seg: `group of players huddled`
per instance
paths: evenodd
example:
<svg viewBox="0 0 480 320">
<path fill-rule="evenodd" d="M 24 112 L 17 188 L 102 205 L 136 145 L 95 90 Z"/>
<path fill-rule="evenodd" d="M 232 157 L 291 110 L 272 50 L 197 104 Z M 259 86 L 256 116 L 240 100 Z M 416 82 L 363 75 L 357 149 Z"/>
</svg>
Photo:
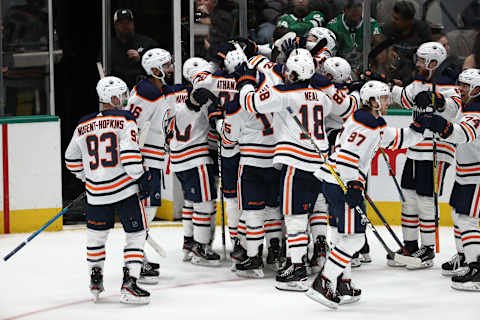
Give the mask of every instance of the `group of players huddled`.
<svg viewBox="0 0 480 320">
<path fill-rule="evenodd" d="M 405 199 L 401 206 L 404 251 L 421 262 L 417 265 L 406 265 L 388 254 L 387 265 L 414 269 L 432 267 L 435 254 L 435 215 L 433 195 L 433 145 L 435 140 L 438 157 L 438 178 L 441 192 L 445 169 L 456 160 L 456 176 L 451 198 L 457 254 L 442 266 L 442 274 L 452 276 L 452 288 L 480 291 L 480 231 L 478 226 L 480 206 L 480 150 L 476 141 L 480 131 L 480 69 L 464 70 L 457 79 L 448 78 L 439 67 L 446 58 L 445 50 L 440 43 L 426 42 L 419 47 L 416 55 L 417 77 L 411 84 L 401 87 L 386 82 L 384 77 L 370 73 L 359 80 L 352 80 L 350 63 L 335 55 L 335 34 L 317 26 L 303 39 L 287 33 L 280 41 L 285 64 L 269 61 L 271 53 L 246 38 L 221 44 L 213 61 L 190 57 L 183 65 L 183 74 L 188 84 L 172 84 L 173 62 L 170 53 L 160 48 L 150 49 L 141 59 L 148 77 L 137 84 L 129 95 L 125 82 L 115 77 L 105 77 L 98 82 L 97 91 L 104 109 L 81 119 L 65 154 L 66 166 L 85 183 L 87 195 L 87 259 L 91 276 L 90 289 L 96 297 L 103 291 L 102 274 L 108 230 L 114 226 L 113 214 L 118 214 L 127 235 L 124 253 L 124 276 L 120 301 L 128 303 L 147 303 L 150 295 L 136 283 L 158 283 L 158 265 L 147 261 L 143 251 L 148 229 L 161 200 L 160 192 L 165 166 L 177 176 L 183 191 L 184 260 L 198 265 L 219 266 L 221 257 L 211 247 L 215 232 L 217 200 L 224 199 L 232 245 L 233 271 L 240 276 L 262 278 L 265 263 L 276 272 L 275 287 L 281 290 L 304 291 L 308 297 L 331 308 L 360 300 L 361 290 L 352 283 L 351 267 L 371 261 L 365 234 L 365 222 L 359 212 L 365 212 L 364 190 L 371 162 L 379 147 L 390 149 L 409 148 L 401 183 Z M 406 129 L 388 126 L 383 117 L 392 101 L 414 111 L 412 122 Z M 318 273 L 312 285 L 306 285 L 308 273 Z M 220 178 L 222 197 L 217 196 L 217 174 Z M 344 190 L 336 176 L 346 185 Z M 267 254 L 264 262 L 264 240 Z"/>
</svg>

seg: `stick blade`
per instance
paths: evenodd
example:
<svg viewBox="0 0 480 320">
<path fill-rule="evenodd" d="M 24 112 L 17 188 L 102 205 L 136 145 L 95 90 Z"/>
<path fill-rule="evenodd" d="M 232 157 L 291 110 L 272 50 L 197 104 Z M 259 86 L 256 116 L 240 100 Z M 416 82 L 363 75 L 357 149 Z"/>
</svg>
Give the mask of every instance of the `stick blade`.
<svg viewBox="0 0 480 320">
<path fill-rule="evenodd" d="M 402 255 L 403 254 L 394 253 L 394 261 L 395 261 L 401 264 L 405 264 L 405 265 L 414 267 L 418 268 L 421 267 L 422 263 L 422 260 L 419 258 Z"/>
</svg>

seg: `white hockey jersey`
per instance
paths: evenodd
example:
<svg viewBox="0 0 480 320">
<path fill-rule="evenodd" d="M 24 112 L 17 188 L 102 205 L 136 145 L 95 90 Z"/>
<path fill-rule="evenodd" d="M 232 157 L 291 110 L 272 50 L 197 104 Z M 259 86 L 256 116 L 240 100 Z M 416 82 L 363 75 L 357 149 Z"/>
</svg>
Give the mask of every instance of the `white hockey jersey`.
<svg viewBox="0 0 480 320">
<path fill-rule="evenodd" d="M 350 94 L 348 93 L 348 89 L 345 85 L 335 84 L 333 95 L 330 89 L 326 90 L 322 90 L 332 101 L 332 105 L 333 109 L 339 110 L 339 112 L 333 112 L 327 116 L 326 121 L 327 132 L 331 129 L 341 129 L 345 121 L 359 108 L 360 104 L 360 97 L 358 91 L 355 91 Z"/>
<path fill-rule="evenodd" d="M 452 135 L 446 139 L 448 141 L 458 143 L 456 151 L 456 181 L 460 184 L 480 184 L 480 102 L 475 102 L 463 107 L 456 123 L 454 123 L 454 129 Z"/>
<path fill-rule="evenodd" d="M 213 74 L 208 72 L 202 72 L 196 75 L 192 81 L 193 87 L 194 89 L 201 88 L 209 89 L 220 101 L 220 103 L 225 109 L 234 110 L 238 108 L 238 91 L 236 87 L 236 82 L 234 77 L 223 71 L 218 71 Z M 239 153 L 239 147 L 236 143 L 232 143 L 225 139 L 222 134 L 222 156 L 227 158 L 235 156 Z"/>
<path fill-rule="evenodd" d="M 432 91 L 432 83 L 417 79 L 404 88 L 396 86 L 392 87 L 392 98 L 394 102 L 401 104 L 403 108 L 412 109 L 414 118 L 419 111 L 416 107 L 414 103 L 415 96 L 422 91 Z M 456 118 L 457 114 L 461 107 L 461 100 L 457 89 L 455 85 L 442 84 L 440 81 L 436 86 L 436 91 L 442 94 L 446 100 L 445 111 L 438 114 L 448 120 L 452 121 Z M 433 144 L 432 139 L 433 135 L 430 131 L 430 134 L 425 134 L 425 139 L 418 144 L 407 149 L 407 157 L 416 160 L 433 160 Z M 437 138 L 438 160 L 453 163 L 455 151 L 455 144 Z"/>
<path fill-rule="evenodd" d="M 223 123 L 223 135 L 228 142 L 234 143 L 238 143 L 240 148 L 240 164 L 266 168 L 273 166 L 273 159 L 276 142 L 275 130 L 273 126 L 274 113 L 251 113 L 247 111 L 239 105 L 235 105 L 238 109 L 227 109 L 225 119 Z M 276 64 L 267 60 L 265 57 L 255 56 L 250 59 L 250 64 L 257 64 L 258 76 L 258 86 L 256 90 L 258 92 L 262 90 L 267 86 L 272 87 L 283 83 L 282 70 L 282 65 Z"/>
<path fill-rule="evenodd" d="M 214 163 L 209 154 L 209 149 L 208 136 L 210 128 L 207 111 L 203 107 L 199 112 L 195 112 L 188 109 L 185 102 L 188 97 L 189 93 L 186 87 L 181 84 L 176 86 L 170 86 L 165 89 L 165 95 L 167 104 L 173 108 L 175 117 L 173 121 L 174 132 L 174 136 L 170 142 L 170 148 L 171 170 L 177 172 L 188 170 L 206 164 Z"/>
<path fill-rule="evenodd" d="M 145 121 L 150 121 L 151 125 L 144 145 L 141 150 L 144 160 L 146 166 L 154 168 L 161 169 L 164 161 L 165 155 L 163 120 L 168 117 L 171 111 L 165 101 L 164 92 L 160 90 L 152 83 L 148 79 L 144 79 L 137 84 L 133 89 L 126 108 L 136 117 L 138 126 L 141 130 Z"/>
<path fill-rule="evenodd" d="M 76 128 L 65 153 L 65 166 L 80 179 L 85 182 L 88 203 L 92 205 L 101 205 L 114 203 L 129 197 L 139 191 L 136 181 L 144 172 L 141 155 L 138 144 L 138 131 L 135 119 L 130 112 L 122 110 L 108 110 L 88 115 L 82 118 Z"/>
<path fill-rule="evenodd" d="M 377 151 L 379 146 L 388 149 L 399 149 L 414 145 L 423 139 L 423 135 L 414 131 L 409 128 L 396 128 L 388 127 L 385 121 L 382 117 L 376 118 L 368 111 L 363 109 L 359 109 L 350 117 L 344 125 L 343 131 L 338 138 L 339 142 L 339 146 L 331 156 L 328 162 L 335 170 L 345 184 L 353 179 L 365 183 L 371 166 L 371 162 Z M 336 180 L 331 174 L 327 167 L 323 164 L 317 177 L 321 178 L 328 182 L 337 184 Z"/>
<path fill-rule="evenodd" d="M 307 83 L 297 83 L 289 85 L 265 86 L 257 93 L 252 85 L 245 85 L 240 92 L 240 100 L 242 108 L 252 113 L 268 113 L 275 112 L 273 125 L 277 142 L 274 153 L 273 164 L 285 164 L 303 170 L 313 172 L 323 163 L 323 159 L 312 145 L 310 140 L 303 133 L 286 109 L 288 105 L 297 115 L 325 155 L 328 151 L 328 141 L 326 137 L 324 119 L 332 110 L 331 101 L 324 93 L 317 89 L 311 88 Z"/>
</svg>

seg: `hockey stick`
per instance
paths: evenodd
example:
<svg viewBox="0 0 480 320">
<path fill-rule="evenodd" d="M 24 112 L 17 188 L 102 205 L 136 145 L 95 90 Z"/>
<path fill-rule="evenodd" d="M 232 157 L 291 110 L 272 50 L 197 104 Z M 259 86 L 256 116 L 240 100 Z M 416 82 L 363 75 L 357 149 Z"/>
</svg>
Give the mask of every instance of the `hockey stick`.
<svg viewBox="0 0 480 320">
<path fill-rule="evenodd" d="M 440 253 L 439 240 L 439 218 L 438 195 L 438 181 L 437 177 L 438 169 L 437 146 L 435 133 L 432 140 L 433 144 L 433 191 L 435 215 L 435 249 L 436 253 Z M 435 111 L 435 95 L 436 85 L 434 81 L 432 83 L 432 107 Z"/>
<path fill-rule="evenodd" d="M 158 255 L 165 258 L 167 256 L 166 253 L 165 249 L 155 241 L 153 237 L 149 234 L 150 226 L 146 226 L 147 230 L 147 236 L 146 241 L 154 250 Z M 140 131 L 139 142 L 139 147 L 141 148 L 143 147 L 145 143 L 151 126 L 151 122 L 149 121 L 145 121 Z"/>
<path fill-rule="evenodd" d="M 102 64 L 101 62 L 97 62 L 96 64 L 99 75 L 102 80 L 105 76 L 105 75 Z"/>
<path fill-rule="evenodd" d="M 64 208 L 55 216 L 51 219 L 43 226 L 38 230 L 36 231 L 31 235 L 24 241 L 13 250 L 4 257 L 3 260 L 6 261 L 10 258 L 21 249 L 29 242 L 32 240 L 49 226 L 57 219 L 61 216 L 66 213 L 71 206 L 78 201 L 83 199 L 86 195 L 86 192 L 84 191 L 75 199 L 68 205 Z"/>
<path fill-rule="evenodd" d="M 389 172 L 392 177 L 402 202 L 405 202 L 405 199 L 402 191 L 398 182 L 391 166 L 383 148 L 381 147 L 379 147 L 379 149 L 383 157 L 388 168 Z"/>
<path fill-rule="evenodd" d="M 418 267 L 421 266 L 421 259 L 403 255 L 393 252 L 387 245 L 380 235 L 377 230 L 368 218 L 365 212 L 358 206 L 354 208 L 357 213 L 361 215 L 362 218 L 370 228 L 389 256 L 395 261 L 399 263 Z M 290 115 L 294 120 L 298 126 L 305 135 L 310 141 L 313 146 L 316 150 L 322 157 L 324 159 L 324 163 L 327 167 L 330 172 L 337 181 L 344 193 L 348 192 L 347 191 L 346 186 L 331 166 L 327 163 L 327 159 L 311 136 L 309 132 L 307 131 L 290 106 L 287 106 L 286 108 Z"/>
<path fill-rule="evenodd" d="M 219 140 L 217 146 L 219 174 L 219 178 L 220 198 L 221 207 L 222 229 L 222 236 L 223 256 L 226 261 L 227 254 L 226 256 L 226 244 L 225 223 L 225 217 L 224 196 L 224 192 L 222 180 L 222 161 L 221 154 L 222 144 L 221 135 L 219 132 Z"/>
</svg>

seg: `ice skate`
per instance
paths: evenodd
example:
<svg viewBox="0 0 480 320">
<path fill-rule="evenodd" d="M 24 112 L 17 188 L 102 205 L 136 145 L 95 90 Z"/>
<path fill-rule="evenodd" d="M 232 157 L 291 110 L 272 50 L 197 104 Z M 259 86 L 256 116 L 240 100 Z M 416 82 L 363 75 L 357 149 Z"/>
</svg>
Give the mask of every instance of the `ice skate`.
<svg viewBox="0 0 480 320">
<path fill-rule="evenodd" d="M 435 256 L 435 254 L 434 250 L 432 246 L 423 246 L 418 250 L 411 255 L 413 257 L 420 258 L 421 260 L 421 265 L 419 266 L 407 265 L 406 268 L 410 270 L 414 270 L 421 269 L 429 268 L 433 266 L 433 260 Z"/>
<path fill-rule="evenodd" d="M 317 277 L 312 284 L 312 286 L 305 294 L 311 299 L 322 304 L 331 309 L 337 309 L 341 301 L 339 295 L 332 282 L 321 273 Z"/>
<path fill-rule="evenodd" d="M 342 274 L 337 279 L 337 288 L 338 294 L 340 298 L 340 304 L 347 304 L 356 302 L 360 300 L 361 294 L 361 289 L 356 288 L 353 283 L 351 279 L 344 279 Z"/>
<path fill-rule="evenodd" d="M 194 243 L 193 237 L 184 237 L 184 239 L 183 248 L 182 248 L 184 256 L 183 257 L 183 261 L 189 261 L 191 260 L 193 251 Z"/>
<path fill-rule="evenodd" d="M 316 240 L 313 245 L 314 245 L 312 258 L 311 258 L 309 263 L 311 270 L 312 273 L 316 273 L 320 272 L 324 265 L 326 261 L 326 256 L 327 254 L 330 250 L 325 236 L 318 236 Z"/>
<path fill-rule="evenodd" d="M 192 253 L 191 263 L 196 265 L 211 266 L 220 266 L 220 256 L 211 249 L 209 245 L 195 242 Z"/>
<path fill-rule="evenodd" d="M 263 266 L 263 261 L 261 256 L 258 255 L 253 257 L 248 257 L 245 261 L 236 264 L 236 270 L 237 270 L 236 274 L 241 277 L 252 278 L 262 278 L 264 277 Z"/>
<path fill-rule="evenodd" d="M 276 277 L 276 282 L 275 287 L 280 290 L 291 291 L 297 291 L 304 292 L 308 289 L 306 284 L 307 276 L 307 271 L 305 266 L 303 263 L 299 264 L 293 264 L 290 259 L 288 259 L 285 267 L 279 271 Z"/>
<path fill-rule="evenodd" d="M 99 298 L 99 294 L 104 291 L 102 271 L 100 267 L 93 267 L 91 271 L 90 282 L 90 290 L 94 297 L 94 302 L 97 302 Z"/>
<path fill-rule="evenodd" d="M 451 287 L 457 290 L 468 291 L 480 291 L 480 256 L 477 261 L 468 264 L 468 271 L 465 275 L 457 276 L 452 277 Z"/>
<path fill-rule="evenodd" d="M 268 248 L 268 252 L 266 261 L 267 265 L 271 266 L 272 270 L 276 271 L 280 270 L 281 267 L 283 262 L 282 261 L 282 249 L 280 246 L 280 240 L 276 238 L 272 238 L 274 239 L 270 239 L 270 245 Z"/>
<path fill-rule="evenodd" d="M 124 267 L 123 270 L 124 274 L 123 281 L 121 288 L 120 302 L 128 304 L 148 304 L 150 301 L 150 293 L 147 291 L 137 286 L 137 279 L 130 276 L 128 268 Z"/>
<path fill-rule="evenodd" d="M 441 268 L 442 270 L 442 275 L 447 276 L 461 276 L 466 274 L 469 270 L 468 266 L 466 263 L 465 259 L 465 255 L 462 253 L 457 253 L 448 261 L 442 264 Z"/>
<path fill-rule="evenodd" d="M 157 284 L 159 281 L 159 273 L 158 271 L 153 269 L 149 262 L 145 262 L 142 266 L 139 279 L 138 278 L 138 283 L 143 284 Z"/>
</svg>

